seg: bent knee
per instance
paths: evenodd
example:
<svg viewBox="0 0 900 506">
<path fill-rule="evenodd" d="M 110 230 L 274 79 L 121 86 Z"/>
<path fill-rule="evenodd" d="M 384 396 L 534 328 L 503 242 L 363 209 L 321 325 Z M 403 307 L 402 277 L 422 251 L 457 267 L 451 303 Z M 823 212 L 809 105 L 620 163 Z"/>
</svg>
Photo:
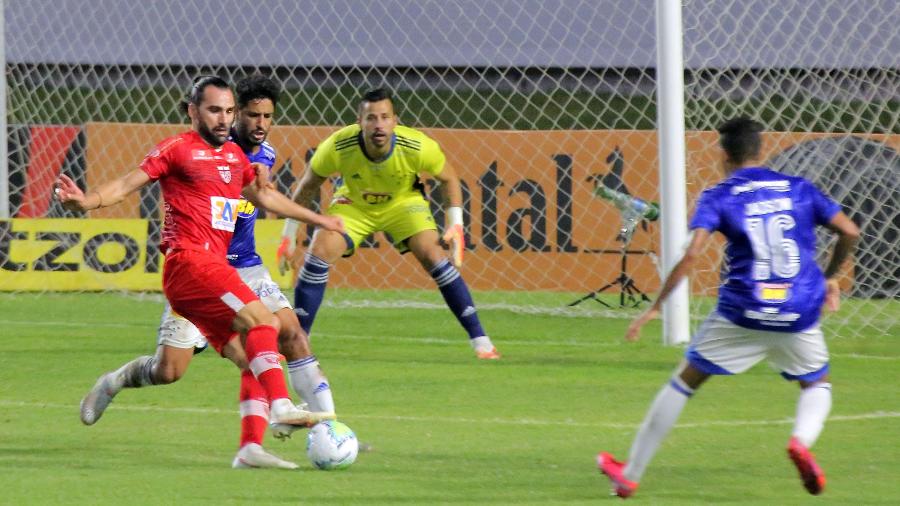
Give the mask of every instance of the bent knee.
<svg viewBox="0 0 900 506">
<path fill-rule="evenodd" d="M 171 364 L 159 364 L 156 369 L 155 379 L 157 384 L 170 384 L 179 380 L 186 372 L 186 368 L 179 367 Z"/>
<path fill-rule="evenodd" d="M 278 344 L 280 353 L 289 361 L 295 360 L 301 358 L 311 355 L 311 351 L 309 345 L 308 338 L 304 331 L 298 326 L 295 328 L 288 328 L 283 330 L 279 335 Z"/>
<path fill-rule="evenodd" d="M 308 253 L 324 261 L 329 264 L 334 264 L 344 253 L 348 248 L 347 241 L 343 234 L 334 231 L 318 229 L 315 234 L 314 238 L 308 249 Z"/>
<path fill-rule="evenodd" d="M 432 271 L 435 267 L 448 258 L 446 252 L 438 246 L 433 247 L 435 248 L 428 248 L 423 250 L 415 251 L 411 250 L 422 267 L 428 272 Z"/>
</svg>

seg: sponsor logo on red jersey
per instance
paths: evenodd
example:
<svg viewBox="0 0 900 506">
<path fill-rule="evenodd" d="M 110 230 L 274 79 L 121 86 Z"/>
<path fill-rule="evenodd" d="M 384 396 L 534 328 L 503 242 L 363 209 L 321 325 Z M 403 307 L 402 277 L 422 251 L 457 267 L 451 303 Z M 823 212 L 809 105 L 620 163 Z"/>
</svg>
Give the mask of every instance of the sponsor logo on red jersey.
<svg viewBox="0 0 900 506">
<path fill-rule="evenodd" d="M 199 149 L 194 149 L 191 151 L 192 159 L 195 160 L 214 160 L 214 154 L 211 150 Z"/>
<path fill-rule="evenodd" d="M 231 170 L 230 166 L 217 166 L 218 171 L 220 176 L 223 181 L 227 184 L 231 182 Z"/>
</svg>

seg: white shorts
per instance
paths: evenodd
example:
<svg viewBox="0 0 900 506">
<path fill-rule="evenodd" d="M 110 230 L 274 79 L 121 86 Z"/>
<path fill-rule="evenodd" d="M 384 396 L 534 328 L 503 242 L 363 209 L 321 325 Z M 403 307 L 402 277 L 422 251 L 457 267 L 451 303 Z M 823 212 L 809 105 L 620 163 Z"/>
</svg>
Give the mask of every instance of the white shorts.
<svg viewBox="0 0 900 506">
<path fill-rule="evenodd" d="M 163 312 L 158 332 L 158 345 L 166 345 L 177 348 L 195 348 L 199 350 L 206 349 L 207 341 L 196 327 L 191 322 L 172 311 L 170 306 L 167 302 Z M 269 310 L 273 313 L 284 308 L 292 308 L 290 303 L 277 284 L 272 279 L 264 264 L 236 269 L 243 281 L 251 288 Z"/>
<path fill-rule="evenodd" d="M 741 374 L 766 358 L 786 378 L 792 380 L 814 381 L 827 374 L 829 357 L 823 334 L 819 326 L 815 325 L 801 332 L 778 332 L 749 329 L 735 324 L 713 311 L 699 328 L 684 355 L 693 367 L 708 374 Z"/>
</svg>

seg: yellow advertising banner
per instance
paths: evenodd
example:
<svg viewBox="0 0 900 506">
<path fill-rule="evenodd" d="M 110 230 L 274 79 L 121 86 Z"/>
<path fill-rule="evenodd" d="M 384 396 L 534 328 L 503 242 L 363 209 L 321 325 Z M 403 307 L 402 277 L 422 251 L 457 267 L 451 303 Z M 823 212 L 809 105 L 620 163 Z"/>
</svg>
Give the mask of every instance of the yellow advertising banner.
<svg viewBox="0 0 900 506">
<path fill-rule="evenodd" d="M 156 220 L 134 219 L 12 219 L 0 221 L 0 236 L 10 238 L 0 244 L 0 277 L 3 291 L 38 291 L 161 290 L 162 257 L 158 248 L 160 222 Z M 281 229 L 281 221 L 265 220 L 257 224 L 258 234 L 268 237 L 277 237 Z M 258 245 L 259 253 L 273 264 L 277 247 L 272 240 Z"/>
<path fill-rule="evenodd" d="M 146 267 L 147 253 L 148 221 L 139 219 L 116 220 L 96 219 L 14 219 L 0 222 L 3 232 L 12 239 L 4 246 L 6 255 L 2 273 L 4 290 L 95 290 L 114 289 L 145 290 L 160 289 L 159 266 Z"/>
<path fill-rule="evenodd" d="M 581 292 L 594 290 L 620 275 L 622 243 L 617 238 L 622 222 L 619 211 L 608 201 L 594 197 L 594 185 L 613 176 L 631 193 L 648 201 L 659 201 L 658 146 L 656 131 L 481 131 L 442 129 L 422 129 L 439 142 L 463 184 L 468 247 L 462 272 L 472 288 L 482 290 L 547 290 Z M 15 269 L 3 268 L 4 289 L 159 289 L 161 260 L 156 250 L 161 203 L 158 196 L 134 193 L 123 204 L 90 213 L 91 220 L 12 220 L 6 224 L 12 233 L 8 261 Z M 154 145 L 167 136 L 186 130 L 187 125 L 157 125 L 92 123 L 87 125 L 86 181 L 89 188 L 137 166 Z M 380 288 L 431 288 L 434 283 L 410 255 L 399 256 L 379 234 L 360 247 L 353 259 L 339 261 L 331 273 L 329 286 Z M 276 168 L 286 171 L 290 182 L 299 177 L 310 153 L 335 127 L 275 126 L 269 139 L 279 152 Z M 699 192 L 721 178 L 715 132 L 687 132 L 687 202 L 694 202 Z M 643 291 L 656 292 L 660 281 L 654 254 L 658 250 L 659 225 L 656 221 L 637 228 L 627 248 L 627 271 Z M 257 224 L 257 245 L 270 270 L 283 287 L 290 287 L 292 276 L 280 276 L 273 267 L 282 221 L 266 218 Z M 765 133 L 765 158 L 771 158 L 806 143 L 837 136 L 833 134 Z M 693 286 L 716 286 L 718 267 L 710 264 L 693 276 Z M 866 135 L 866 139 L 900 150 L 900 136 Z"/>
</svg>

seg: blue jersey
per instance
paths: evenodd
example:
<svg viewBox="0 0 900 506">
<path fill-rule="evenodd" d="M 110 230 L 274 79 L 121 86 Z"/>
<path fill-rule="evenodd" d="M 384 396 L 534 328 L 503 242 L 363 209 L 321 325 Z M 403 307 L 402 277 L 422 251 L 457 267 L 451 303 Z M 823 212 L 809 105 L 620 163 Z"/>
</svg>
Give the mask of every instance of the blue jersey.
<svg viewBox="0 0 900 506">
<path fill-rule="evenodd" d="M 239 201 L 238 214 L 233 235 L 227 253 L 227 259 L 230 265 L 236 268 L 248 267 L 263 264 L 262 260 L 256 251 L 254 231 L 258 210 L 252 203 L 243 198 Z M 275 149 L 267 142 L 263 142 L 258 152 L 254 154 L 245 152 L 251 163 L 260 163 L 267 166 L 271 171 L 276 159 Z"/>
<path fill-rule="evenodd" d="M 719 231 L 727 238 L 726 255 L 727 271 L 720 287 L 717 310 L 720 314 L 737 325 L 753 329 L 787 332 L 795 332 L 807 329 L 818 321 L 825 294 L 824 277 L 816 262 L 816 226 L 826 224 L 842 209 L 805 178 L 781 174 L 766 167 L 740 169 L 725 180 L 702 193 L 690 225 L 690 229 L 703 228 L 712 232 Z"/>
</svg>

